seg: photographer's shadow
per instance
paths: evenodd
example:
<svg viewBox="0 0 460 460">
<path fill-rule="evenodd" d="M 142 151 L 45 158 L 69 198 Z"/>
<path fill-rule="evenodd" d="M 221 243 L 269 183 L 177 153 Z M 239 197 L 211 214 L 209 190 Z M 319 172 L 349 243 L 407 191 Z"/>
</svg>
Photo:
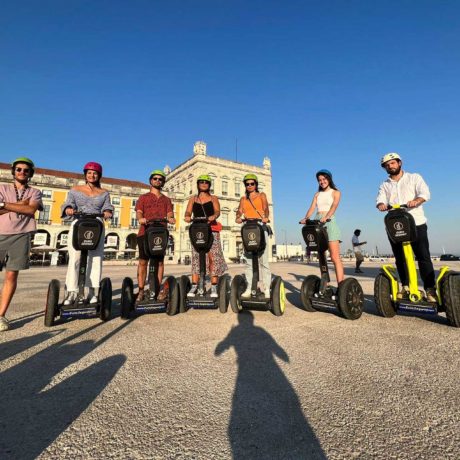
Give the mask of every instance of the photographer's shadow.
<svg viewBox="0 0 460 460">
<path fill-rule="evenodd" d="M 237 354 L 238 372 L 233 399 L 232 409 L 228 431 L 234 459 L 264 459 L 268 458 L 317 459 L 325 459 L 326 457 L 313 430 L 304 416 L 298 396 L 274 358 L 275 356 L 289 363 L 288 355 L 265 330 L 254 325 L 254 315 L 250 312 L 243 312 L 238 315 L 239 325 L 233 328 L 225 339 L 217 345 L 214 355 L 218 356 L 233 346 Z"/>
</svg>

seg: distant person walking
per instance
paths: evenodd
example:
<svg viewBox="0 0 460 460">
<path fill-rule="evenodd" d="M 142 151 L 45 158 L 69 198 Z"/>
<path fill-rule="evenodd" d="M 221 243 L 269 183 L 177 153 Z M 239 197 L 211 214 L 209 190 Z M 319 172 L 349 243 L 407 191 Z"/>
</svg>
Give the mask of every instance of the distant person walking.
<svg viewBox="0 0 460 460">
<path fill-rule="evenodd" d="M 0 266 L 6 266 L 6 272 L 0 300 L 0 331 L 5 331 L 9 329 L 10 325 L 5 315 L 16 290 L 19 271 L 29 269 L 29 257 L 31 245 L 31 238 L 36 229 L 35 212 L 42 209 L 42 203 L 41 192 L 37 189 L 30 187 L 28 183 L 34 174 L 34 163 L 29 158 L 21 157 L 13 161 L 12 166 L 13 184 L 0 184 Z"/>
<path fill-rule="evenodd" d="M 356 261 L 355 272 L 356 273 L 364 273 L 360 268 L 360 267 L 364 260 L 364 257 L 362 253 L 361 246 L 365 245 L 368 242 L 361 242 L 359 241 L 359 237 L 361 233 L 361 229 L 356 229 L 352 238 L 352 243 Z"/>
</svg>

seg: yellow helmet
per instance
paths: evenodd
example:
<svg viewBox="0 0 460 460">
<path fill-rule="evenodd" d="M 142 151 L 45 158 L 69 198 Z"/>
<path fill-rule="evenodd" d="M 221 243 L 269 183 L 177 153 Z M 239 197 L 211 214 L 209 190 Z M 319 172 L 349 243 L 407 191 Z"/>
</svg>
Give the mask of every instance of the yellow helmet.
<svg viewBox="0 0 460 460">
<path fill-rule="evenodd" d="M 388 153 L 384 155 L 381 159 L 381 166 L 384 167 L 384 164 L 389 161 L 392 160 L 397 160 L 402 161 L 402 160 L 399 154 L 394 152 L 392 153 Z"/>
</svg>

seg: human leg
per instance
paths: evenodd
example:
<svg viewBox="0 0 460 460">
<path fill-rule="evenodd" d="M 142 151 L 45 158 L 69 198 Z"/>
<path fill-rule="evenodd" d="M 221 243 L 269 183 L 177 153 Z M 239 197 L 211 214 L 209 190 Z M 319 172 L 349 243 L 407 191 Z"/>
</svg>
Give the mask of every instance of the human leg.
<svg viewBox="0 0 460 460">
<path fill-rule="evenodd" d="M 7 310 L 13 297 L 17 287 L 17 282 L 19 271 L 6 271 L 5 276 L 4 283 L 2 289 L 0 303 L 0 317 L 5 316 Z"/>
<path fill-rule="evenodd" d="M 331 258 L 335 268 L 337 283 L 339 284 L 343 281 L 344 277 L 344 271 L 342 262 L 340 258 L 340 245 L 338 240 L 336 241 L 330 241 L 328 246 Z"/>
<path fill-rule="evenodd" d="M 420 272 L 420 276 L 424 284 L 425 290 L 435 288 L 435 273 L 429 250 L 429 243 L 427 233 L 427 225 L 425 224 L 417 226 L 417 240 L 411 244 L 417 259 Z"/>
</svg>

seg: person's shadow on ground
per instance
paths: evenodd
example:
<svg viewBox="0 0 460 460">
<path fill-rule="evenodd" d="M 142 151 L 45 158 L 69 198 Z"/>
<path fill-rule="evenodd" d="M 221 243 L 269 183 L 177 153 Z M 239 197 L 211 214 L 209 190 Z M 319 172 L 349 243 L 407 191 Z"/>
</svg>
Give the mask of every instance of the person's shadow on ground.
<svg viewBox="0 0 460 460">
<path fill-rule="evenodd" d="M 110 382 L 127 359 L 124 355 L 118 354 L 102 359 L 67 377 L 55 379 L 58 374 L 90 353 L 121 329 L 126 323 L 97 341 L 89 340 L 77 341 L 78 338 L 98 326 L 93 326 L 53 344 L 6 370 L 0 374 L 1 401 L 0 422 L 0 459 L 31 459 L 35 458 L 78 418 L 83 411 L 91 404 Z M 27 345 L 34 345 L 52 337 L 52 333 L 39 333 L 36 338 L 30 337 Z M 24 348 L 24 344 L 15 344 L 20 348 Z"/>
<path fill-rule="evenodd" d="M 216 346 L 215 354 L 217 357 L 233 346 L 237 354 L 238 372 L 234 394 L 228 433 L 234 459 L 272 459 L 276 458 L 309 459 L 325 459 L 326 457 L 313 430 L 304 416 L 298 396 L 274 358 L 275 356 L 289 363 L 288 355 L 265 330 L 254 325 L 253 313 L 245 311 L 238 315 L 239 325 L 233 328 L 225 339 Z"/>
</svg>

